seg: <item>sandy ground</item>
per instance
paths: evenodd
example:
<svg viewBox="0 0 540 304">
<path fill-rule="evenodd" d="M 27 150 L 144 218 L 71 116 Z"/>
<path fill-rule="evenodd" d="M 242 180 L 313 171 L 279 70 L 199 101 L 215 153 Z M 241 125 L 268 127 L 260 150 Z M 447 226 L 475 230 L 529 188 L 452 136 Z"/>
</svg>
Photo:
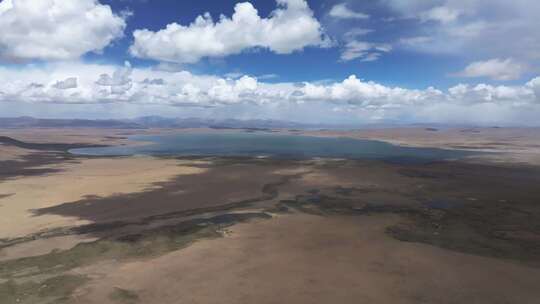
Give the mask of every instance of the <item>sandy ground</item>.
<svg viewBox="0 0 540 304">
<path fill-rule="evenodd" d="M 425 245 L 404 243 L 391 239 L 384 234 L 384 228 L 397 220 L 395 216 L 367 217 L 323 217 L 301 214 L 282 216 L 266 221 L 235 225 L 225 238 L 199 242 L 185 249 L 154 259 L 121 264 L 107 263 L 76 270 L 76 273 L 88 274 L 99 279 L 75 292 L 75 303 L 105 303 L 109 301 L 109 294 L 116 288 L 133 291 L 138 295 L 141 303 L 485 303 L 535 303 L 540 297 L 537 283 L 540 278 L 540 269 L 533 269 L 508 262 L 456 253 Z"/>
<path fill-rule="evenodd" d="M 500 155 L 484 156 L 478 159 L 502 163 L 522 163 L 540 165 L 540 128 L 443 128 L 439 129 L 429 128 L 406 128 L 367 129 L 348 131 L 312 131 L 292 132 L 296 134 L 319 136 L 328 136 L 332 137 L 339 136 L 361 139 L 380 140 L 403 146 L 428 147 L 471 150 L 475 151 L 498 152 Z"/>
<path fill-rule="evenodd" d="M 535 245 L 540 238 L 534 223 L 539 216 L 537 182 L 537 169 L 514 168 L 515 163 L 540 165 L 540 129 L 450 129 L 432 130 L 410 129 L 305 132 L 308 136 L 340 136 L 381 140 L 404 145 L 505 152 L 496 157 L 482 161 L 501 162 L 505 167 L 475 165 L 467 163 L 435 164 L 428 167 L 401 166 L 376 162 L 313 161 L 305 163 L 234 161 L 230 162 L 165 159 L 142 157 L 58 159 L 40 167 L 53 170 L 38 174 L 14 176 L 0 180 L 0 239 L 20 237 L 55 228 L 98 223 L 214 207 L 259 196 L 268 185 L 287 177 L 297 176 L 279 187 L 277 197 L 246 209 L 258 212 L 272 204 L 316 193 L 341 198 L 356 209 L 375 204 L 388 208 L 419 205 L 427 201 L 449 200 L 473 204 L 470 209 L 449 214 L 448 221 L 454 221 L 464 215 L 471 216 L 466 220 L 447 223 L 437 218 L 437 212 L 427 220 L 444 225 L 446 230 L 432 230 L 429 221 L 427 233 L 447 233 L 451 238 L 419 243 L 400 241 L 387 233 L 386 228 L 414 219 L 403 214 L 387 212 L 356 216 L 330 213 L 322 216 L 296 210 L 291 213 L 275 213 L 272 219 L 239 224 L 227 228 L 223 238 L 199 240 L 186 248 L 148 258 L 108 259 L 68 271 L 91 278 L 89 282 L 78 288 L 70 299 L 74 303 L 118 303 L 110 294 L 124 289 L 125 303 L 477 303 L 538 303 L 540 269 L 532 264 L 540 258 L 534 256 L 522 263 L 517 259 L 497 258 L 427 244 L 445 241 L 458 243 L 470 235 L 470 243 L 485 241 L 476 231 L 498 225 L 497 237 L 510 238 L 516 244 Z M 125 135 L 134 134 L 136 130 L 0 130 L 0 134 L 27 141 L 58 143 L 126 144 Z M 0 249 L 0 263 L 57 251 L 68 251 L 78 244 L 97 240 L 97 235 L 72 235 L 35 240 Z M 0 145 L 0 161 L 24 162 L 30 157 L 44 153 Z M 160 130 L 145 130 L 151 134 Z"/>
<path fill-rule="evenodd" d="M 45 229 L 65 226 L 80 225 L 89 222 L 75 217 L 68 217 L 52 215 L 33 216 L 32 210 L 54 206 L 62 203 L 76 201 L 91 196 L 107 197 L 113 195 L 144 191 L 152 187 L 157 182 L 164 182 L 180 175 L 200 174 L 205 170 L 180 161 L 159 159 L 148 157 L 97 159 L 85 159 L 71 163 L 63 163 L 52 166 L 63 171 L 46 175 L 17 178 L 0 183 L 0 194 L 10 195 L 0 199 L 0 238 L 8 238 L 19 237 Z"/>
<path fill-rule="evenodd" d="M 31 151 L 15 147 L 9 146 L 4 146 L 0 143 L 0 161 L 5 161 L 20 160 L 22 156 L 28 155 L 32 152 Z"/>
<path fill-rule="evenodd" d="M 73 235 L 69 235 L 65 236 L 46 239 L 40 239 L 20 244 L 20 245 L 8 247 L 0 251 L 0 261 L 6 261 L 24 257 L 29 257 L 47 254 L 55 250 L 68 250 L 80 243 L 91 242 L 97 240 L 97 238 L 89 236 Z"/>
</svg>

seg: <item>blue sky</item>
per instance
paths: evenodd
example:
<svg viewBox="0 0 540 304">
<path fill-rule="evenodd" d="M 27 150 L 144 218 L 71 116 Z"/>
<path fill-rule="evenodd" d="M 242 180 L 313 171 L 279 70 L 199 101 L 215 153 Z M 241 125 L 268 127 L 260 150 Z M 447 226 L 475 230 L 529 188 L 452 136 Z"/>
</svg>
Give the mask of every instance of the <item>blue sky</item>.
<svg viewBox="0 0 540 304">
<path fill-rule="evenodd" d="M 214 1 L 83 0 L 61 1 L 1 0 L 0 5 L 0 85 L 0 116 L 34 115 L 52 117 L 125 118 L 143 115 L 190 116 L 281 119 L 331 123 L 428 122 L 486 124 L 538 124 L 540 97 L 540 22 L 535 13 L 540 11 L 540 3 L 532 0 L 408 0 L 286 0 Z"/>
<path fill-rule="evenodd" d="M 273 75 L 280 76 L 269 80 L 273 82 L 282 81 L 291 81 L 296 82 L 326 80 L 341 80 L 352 74 L 357 74 L 374 81 L 389 85 L 402 85 L 411 88 L 423 88 L 429 86 L 445 88 L 462 82 L 461 78 L 450 76 L 472 61 L 484 59 L 467 53 L 451 54 L 437 54 L 417 52 L 405 49 L 397 49 L 377 61 L 369 62 L 354 60 L 343 62 L 339 61 L 341 49 L 337 46 L 330 48 L 308 47 L 298 52 L 283 56 L 264 49 L 247 51 L 240 54 L 217 59 L 213 57 L 187 67 L 195 73 L 215 74 L 242 73 L 253 75 Z M 403 37 L 416 35 L 425 25 L 413 20 L 399 20 L 389 22 L 384 19 L 395 17 L 396 12 L 379 1 L 335 1 L 313 0 L 308 2 L 315 16 L 322 24 L 328 34 L 339 44 L 347 31 L 356 28 L 374 30 L 363 37 L 371 42 L 386 43 L 394 43 Z M 142 28 L 158 31 L 170 23 L 175 22 L 186 25 L 192 22 L 198 16 L 208 12 L 215 18 L 221 15 L 232 16 L 234 9 L 234 4 L 246 1 L 214 1 L 210 0 L 190 1 L 161 0 L 157 6 L 155 1 L 133 0 L 123 1 L 102 1 L 118 12 L 128 10 L 133 12 L 133 16 L 128 19 L 126 33 Z M 104 60 L 120 64 L 127 60 L 139 65 L 152 65 L 156 61 L 135 59 L 126 51 L 134 39 L 128 34 L 113 45 L 105 49 L 105 53 L 101 55 L 90 54 L 84 59 L 100 61 Z M 370 19 L 337 19 L 329 16 L 330 8 L 346 2 L 349 9 L 369 14 Z M 267 17 L 276 7 L 276 2 L 267 0 L 263 1 L 250 1 L 262 17 Z M 529 72 L 516 81 L 528 79 Z M 469 81 L 478 83 L 485 79 L 481 78 Z"/>
</svg>

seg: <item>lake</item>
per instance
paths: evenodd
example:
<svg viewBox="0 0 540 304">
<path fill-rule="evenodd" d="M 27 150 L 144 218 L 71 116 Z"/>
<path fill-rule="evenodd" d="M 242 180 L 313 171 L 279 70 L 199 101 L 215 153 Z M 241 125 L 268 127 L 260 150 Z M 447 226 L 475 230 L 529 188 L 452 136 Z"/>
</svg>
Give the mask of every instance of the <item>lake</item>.
<svg viewBox="0 0 540 304">
<path fill-rule="evenodd" d="M 319 157 L 324 158 L 375 159 L 392 161 L 421 162 L 449 159 L 458 159 L 478 153 L 468 151 L 431 148 L 404 147 L 378 141 L 335 137 L 322 137 L 260 133 L 236 132 L 238 133 L 188 133 L 168 135 L 152 135 L 130 136 L 129 140 L 149 142 L 147 145 L 119 146 L 74 149 L 70 150 L 71 154 L 94 156 L 119 156 L 136 155 L 177 156 L 236 156 L 288 158 L 297 159 Z"/>
</svg>

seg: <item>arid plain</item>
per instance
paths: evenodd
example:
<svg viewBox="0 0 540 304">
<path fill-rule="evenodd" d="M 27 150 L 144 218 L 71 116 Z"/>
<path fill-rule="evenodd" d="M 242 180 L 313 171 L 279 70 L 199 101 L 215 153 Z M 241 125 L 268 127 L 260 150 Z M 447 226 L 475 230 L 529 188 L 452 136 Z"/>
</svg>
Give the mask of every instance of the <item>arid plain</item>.
<svg viewBox="0 0 540 304">
<path fill-rule="evenodd" d="M 206 129 L 170 130 L 125 130 L 80 128 L 76 129 L 0 129 L 0 303 L 434 303 L 538 303 L 540 272 L 540 130 L 520 128 L 456 128 L 448 129 L 416 128 L 345 131 L 313 131 L 273 130 L 278 133 L 375 139 L 402 145 L 485 151 L 491 153 L 462 159 L 417 164 L 364 160 L 328 159 L 283 159 L 236 157 L 88 157 L 71 155 L 67 150 L 74 147 L 134 144 L 125 137 L 132 134 L 158 134 L 180 132 L 232 132 Z"/>
</svg>

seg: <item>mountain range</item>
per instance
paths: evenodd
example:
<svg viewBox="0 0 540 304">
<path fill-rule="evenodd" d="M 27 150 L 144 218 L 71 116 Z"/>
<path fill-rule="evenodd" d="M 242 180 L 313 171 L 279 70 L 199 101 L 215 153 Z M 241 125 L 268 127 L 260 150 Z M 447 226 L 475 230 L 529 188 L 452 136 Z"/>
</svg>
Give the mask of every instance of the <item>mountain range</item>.
<svg viewBox="0 0 540 304">
<path fill-rule="evenodd" d="M 250 120 L 228 119 L 219 120 L 217 119 L 192 118 L 169 118 L 158 116 L 147 116 L 130 119 L 123 119 L 115 120 L 111 119 L 105 120 L 77 119 L 47 119 L 30 117 L 24 116 L 24 117 L 0 118 L 0 128 L 103 128 L 128 129 L 163 128 L 202 128 L 231 129 L 271 129 L 278 128 L 301 129 L 307 129 L 331 127 L 322 125 L 298 123 L 286 121 L 272 120 Z"/>
</svg>

